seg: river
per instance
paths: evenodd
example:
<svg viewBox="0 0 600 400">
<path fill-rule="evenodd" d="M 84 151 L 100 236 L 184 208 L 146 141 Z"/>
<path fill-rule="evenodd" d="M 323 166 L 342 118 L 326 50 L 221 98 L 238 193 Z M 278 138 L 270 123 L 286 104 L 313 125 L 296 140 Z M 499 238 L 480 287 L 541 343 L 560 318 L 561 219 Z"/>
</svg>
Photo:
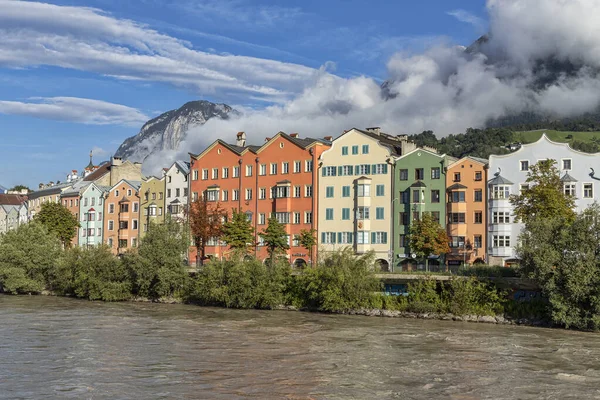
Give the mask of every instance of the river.
<svg viewBox="0 0 600 400">
<path fill-rule="evenodd" d="M 22 297 L 0 296 L 0 398 L 137 399 L 171 398 L 186 399 L 501 399 L 568 399 L 600 398 L 600 335 L 560 330 L 457 322 L 332 315 L 279 311 L 245 311 L 144 303 L 101 303 L 49 297 Z"/>
</svg>

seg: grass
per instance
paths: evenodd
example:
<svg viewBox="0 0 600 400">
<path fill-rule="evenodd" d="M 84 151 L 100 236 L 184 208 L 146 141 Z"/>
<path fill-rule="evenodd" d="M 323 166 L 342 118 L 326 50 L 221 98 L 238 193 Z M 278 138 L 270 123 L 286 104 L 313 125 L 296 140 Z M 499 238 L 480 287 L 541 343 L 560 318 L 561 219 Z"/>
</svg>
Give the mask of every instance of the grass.
<svg viewBox="0 0 600 400">
<path fill-rule="evenodd" d="M 592 142 L 595 137 L 600 141 L 600 132 L 576 132 L 539 129 L 541 130 L 514 132 L 514 141 L 524 143 L 531 143 L 539 140 L 543 133 L 546 133 L 550 140 L 557 142 L 569 143 L 572 140 L 578 140 L 584 142 Z"/>
</svg>

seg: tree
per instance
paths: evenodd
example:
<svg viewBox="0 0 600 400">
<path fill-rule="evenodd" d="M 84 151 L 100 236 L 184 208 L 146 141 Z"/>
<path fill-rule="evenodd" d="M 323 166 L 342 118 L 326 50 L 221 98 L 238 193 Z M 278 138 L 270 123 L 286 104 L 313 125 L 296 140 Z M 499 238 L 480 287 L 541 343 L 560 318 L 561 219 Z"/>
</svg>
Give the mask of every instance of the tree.
<svg viewBox="0 0 600 400">
<path fill-rule="evenodd" d="M 423 258 L 428 259 L 429 256 L 434 255 L 440 256 L 449 252 L 449 240 L 445 229 L 434 219 L 430 213 L 423 213 L 421 219 L 413 222 L 410 228 L 409 241 L 409 245 L 411 252 L 416 254 L 418 258 Z"/>
<path fill-rule="evenodd" d="M 241 211 L 234 209 L 231 220 L 224 224 L 222 230 L 222 238 L 232 250 L 246 253 L 249 245 L 253 244 L 254 240 L 253 232 L 254 231 L 250 221 L 247 217 L 246 214 Z"/>
<path fill-rule="evenodd" d="M 189 211 L 190 230 L 197 250 L 197 256 L 196 265 L 202 265 L 206 255 L 206 245 L 211 238 L 220 238 L 222 231 L 225 212 L 217 202 L 212 208 L 205 195 L 203 199 L 198 199 L 191 203 Z"/>
<path fill-rule="evenodd" d="M 521 221 L 526 224 L 535 218 L 551 218 L 564 216 L 567 223 L 573 222 L 576 215 L 574 209 L 575 205 L 573 196 L 566 195 L 563 189 L 563 185 L 556 164 L 556 160 L 542 160 L 530 167 L 529 173 L 526 181 L 529 186 L 522 189 L 521 194 L 517 195 L 512 195 L 510 199 L 511 203 L 514 207 L 515 222 Z"/>
<path fill-rule="evenodd" d="M 307 250 L 309 254 L 309 260 L 313 261 L 313 249 L 317 244 L 316 233 L 315 229 L 306 230 L 304 229 L 300 231 L 299 242 L 301 246 Z"/>
<path fill-rule="evenodd" d="M 278 254 L 290 249 L 288 242 L 287 233 L 284 225 L 279 222 L 274 216 L 268 219 L 268 226 L 260 235 L 262 238 L 267 249 L 269 256 L 270 263 L 272 266 Z"/>
<path fill-rule="evenodd" d="M 43 203 L 39 213 L 33 219 L 45 226 L 48 232 L 55 234 L 60 240 L 64 248 L 67 248 L 71 246 L 71 241 L 77 232 L 77 229 L 80 225 L 75 216 L 66 207 L 59 203 L 51 202 Z"/>
<path fill-rule="evenodd" d="M 10 191 L 14 191 L 19 192 L 23 190 L 26 190 L 28 194 L 29 192 L 30 194 L 31 190 L 28 186 L 22 185 L 17 185 L 12 188 L 8 190 Z"/>
</svg>

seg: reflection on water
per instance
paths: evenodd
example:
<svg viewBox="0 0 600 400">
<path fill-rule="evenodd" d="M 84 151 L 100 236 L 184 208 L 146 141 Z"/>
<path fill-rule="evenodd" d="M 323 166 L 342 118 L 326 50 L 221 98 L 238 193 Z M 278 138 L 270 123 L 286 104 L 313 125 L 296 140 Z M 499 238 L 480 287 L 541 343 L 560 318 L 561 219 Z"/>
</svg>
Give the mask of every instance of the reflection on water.
<svg viewBox="0 0 600 400">
<path fill-rule="evenodd" d="M 567 331 L 453 322 L 341 316 L 275 311 L 238 311 L 178 305 L 97 303 L 60 298 L 0 296 L 0 398 L 148 399 L 153 398 L 214 399 L 256 398 L 266 399 L 424 399 L 439 398 L 462 399 L 531 399 L 600 398 L 600 335 Z"/>
</svg>

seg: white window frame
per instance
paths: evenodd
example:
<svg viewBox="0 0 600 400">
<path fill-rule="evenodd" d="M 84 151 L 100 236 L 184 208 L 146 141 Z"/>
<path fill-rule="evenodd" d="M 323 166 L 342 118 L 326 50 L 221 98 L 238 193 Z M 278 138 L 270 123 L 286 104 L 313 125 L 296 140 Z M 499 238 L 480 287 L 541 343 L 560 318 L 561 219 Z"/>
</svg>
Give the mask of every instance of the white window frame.
<svg viewBox="0 0 600 400">
<path fill-rule="evenodd" d="M 593 198 L 594 196 L 594 192 L 593 183 L 591 182 L 583 182 L 582 184 L 582 188 L 583 198 Z M 589 191 L 590 189 L 590 195 L 588 196 L 586 196 L 586 185 L 590 185 Z"/>
</svg>

